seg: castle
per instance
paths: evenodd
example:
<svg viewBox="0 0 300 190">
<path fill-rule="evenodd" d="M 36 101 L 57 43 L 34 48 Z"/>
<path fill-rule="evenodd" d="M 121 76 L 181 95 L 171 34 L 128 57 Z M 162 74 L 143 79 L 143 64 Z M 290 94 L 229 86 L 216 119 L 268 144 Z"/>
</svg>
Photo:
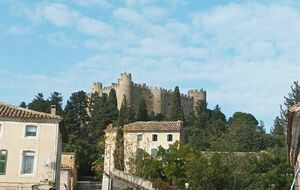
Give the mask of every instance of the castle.
<svg viewBox="0 0 300 190">
<path fill-rule="evenodd" d="M 129 105 L 135 110 L 137 110 L 138 104 L 141 97 L 145 100 L 149 114 L 153 112 L 156 114 L 160 113 L 167 117 L 170 117 L 171 111 L 173 91 L 161 88 L 155 87 L 149 87 L 145 84 L 137 84 L 132 81 L 132 77 L 130 73 L 121 73 L 117 83 L 112 83 L 112 85 L 108 87 L 103 87 L 101 82 L 93 82 L 92 92 L 97 93 L 101 95 L 102 93 L 109 94 L 111 89 L 115 89 L 117 98 L 118 108 L 120 109 L 123 99 L 124 94 L 127 99 Z M 202 89 L 198 90 L 189 90 L 187 95 L 181 93 L 181 102 L 185 116 L 189 114 L 194 110 L 196 105 L 199 100 L 206 100 L 206 91 Z"/>
</svg>

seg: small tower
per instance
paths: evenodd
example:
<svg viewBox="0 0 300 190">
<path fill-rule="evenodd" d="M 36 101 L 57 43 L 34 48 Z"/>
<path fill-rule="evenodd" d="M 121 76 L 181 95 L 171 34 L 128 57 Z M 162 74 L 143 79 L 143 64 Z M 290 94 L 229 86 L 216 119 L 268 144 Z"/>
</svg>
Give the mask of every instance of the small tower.
<svg viewBox="0 0 300 190">
<path fill-rule="evenodd" d="M 131 104 L 131 98 L 132 82 L 132 78 L 130 73 L 121 73 L 121 74 L 118 81 L 118 87 L 119 87 L 117 96 L 118 104 L 118 108 L 120 108 L 122 103 L 123 97 L 123 95 L 125 95 L 127 99 L 129 107 Z"/>
<path fill-rule="evenodd" d="M 100 94 L 100 93 L 102 90 L 102 83 L 98 82 L 94 82 L 92 88 L 92 93 L 95 93 L 96 92 Z"/>
<path fill-rule="evenodd" d="M 188 96 L 193 97 L 193 101 L 194 99 L 193 103 L 194 111 L 196 111 L 197 102 L 200 100 L 202 100 L 206 101 L 206 91 L 202 89 L 198 90 L 189 90 L 188 92 Z"/>
</svg>

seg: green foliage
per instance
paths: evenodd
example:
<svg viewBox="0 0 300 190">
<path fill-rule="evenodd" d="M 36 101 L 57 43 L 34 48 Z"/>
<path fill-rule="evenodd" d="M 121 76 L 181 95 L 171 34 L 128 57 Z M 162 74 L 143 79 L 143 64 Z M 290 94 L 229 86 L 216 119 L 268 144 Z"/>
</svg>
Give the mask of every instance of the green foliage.
<svg viewBox="0 0 300 190">
<path fill-rule="evenodd" d="M 149 116 L 148 117 L 148 112 L 146 103 L 144 99 L 145 98 L 141 98 L 138 105 L 137 114 L 137 120 L 140 121 L 147 121 Z"/>
<path fill-rule="evenodd" d="M 19 107 L 26 108 L 27 106 L 25 102 L 24 101 L 20 103 Z"/>
<path fill-rule="evenodd" d="M 114 167 L 119 170 L 124 171 L 124 143 L 123 132 L 122 128 L 118 128 L 116 139 L 116 147 L 113 153 L 114 161 Z"/>
<path fill-rule="evenodd" d="M 158 113 L 156 114 L 152 111 L 149 117 L 149 120 L 152 121 L 164 121 L 165 120 L 165 116 L 161 113 Z"/>
<path fill-rule="evenodd" d="M 90 137 L 91 133 L 89 124 L 90 118 L 87 112 L 88 104 L 88 98 L 85 92 L 79 91 L 72 94 L 70 98 L 67 103 L 65 110 L 66 113 L 64 123 L 68 133 L 68 143 L 63 144 L 63 151 L 70 151 L 75 152 L 78 166 L 79 166 L 78 171 L 79 174 L 87 174 L 91 173 L 91 165 L 93 160 L 97 154 L 97 150 L 96 149 L 95 144 Z"/>
<path fill-rule="evenodd" d="M 242 189 L 251 190 L 253 189 L 260 190 L 268 189 L 273 190 L 278 190 L 287 189 L 291 180 L 291 176 L 292 170 L 287 163 L 286 156 L 286 150 L 277 148 L 270 149 L 264 152 L 251 153 L 231 152 L 226 152 L 200 151 L 187 144 L 180 144 L 177 142 L 170 146 L 168 152 L 160 148 L 157 160 L 146 153 L 143 154 L 143 159 L 138 162 L 136 174 L 145 178 L 156 182 L 165 187 L 171 189 L 175 186 L 179 189 L 185 189 L 185 183 L 189 183 L 189 189 L 194 190 L 238 190 Z"/>
<path fill-rule="evenodd" d="M 43 93 L 38 93 L 32 101 L 32 102 L 28 104 L 28 108 L 36 111 L 45 112 L 49 112 L 50 106 L 47 100 L 44 99 L 44 97 Z"/>
<path fill-rule="evenodd" d="M 117 101 L 116 93 L 115 89 L 111 89 L 109 93 L 108 100 L 108 111 L 110 115 L 110 119 L 113 121 L 117 121 L 118 119 L 118 114 Z"/>
<path fill-rule="evenodd" d="M 228 125 L 228 130 L 226 134 L 224 136 L 223 143 L 220 143 L 220 144 L 222 148 L 221 149 L 229 151 L 234 151 L 251 152 L 256 151 L 263 150 L 267 148 L 267 144 L 266 136 L 263 124 L 262 125 L 258 125 L 258 121 L 256 120 L 254 116 L 248 113 L 236 112 L 233 116 L 229 118 Z"/>
<path fill-rule="evenodd" d="M 58 115 L 62 115 L 64 114 L 62 105 L 63 99 L 62 95 L 60 95 L 62 94 L 58 92 L 55 92 L 51 93 L 51 94 L 48 100 L 49 103 L 47 104 L 49 104 L 48 109 L 49 111 L 47 112 L 50 112 L 50 107 L 51 105 L 55 105 L 56 107 L 56 114 Z"/>
<path fill-rule="evenodd" d="M 126 96 L 124 94 L 122 104 L 120 108 L 118 119 L 118 126 L 124 126 L 122 125 L 127 124 L 133 122 L 135 120 L 134 115 L 135 115 L 131 107 L 128 106 L 128 104 Z"/>
<path fill-rule="evenodd" d="M 185 119 L 183 109 L 181 103 L 181 98 L 179 88 L 177 85 L 174 90 L 173 96 L 172 97 L 171 116 L 171 120 L 176 121 L 178 120 L 185 121 Z"/>
<path fill-rule="evenodd" d="M 274 146 L 285 147 L 285 142 L 286 138 L 285 129 L 284 125 L 283 120 L 278 117 L 276 117 L 274 121 L 273 127 L 271 129 L 272 144 Z"/>
<path fill-rule="evenodd" d="M 200 100 L 197 104 L 196 109 L 196 113 L 194 119 L 193 118 L 194 121 L 190 126 L 185 128 L 185 134 L 187 142 L 196 147 L 202 150 L 206 150 L 214 148 L 213 147 L 214 142 L 218 142 L 221 137 L 222 137 L 226 130 L 226 119 L 225 115 L 221 112 L 221 108 L 217 105 L 214 110 L 207 109 L 207 105 L 206 101 Z"/>
</svg>

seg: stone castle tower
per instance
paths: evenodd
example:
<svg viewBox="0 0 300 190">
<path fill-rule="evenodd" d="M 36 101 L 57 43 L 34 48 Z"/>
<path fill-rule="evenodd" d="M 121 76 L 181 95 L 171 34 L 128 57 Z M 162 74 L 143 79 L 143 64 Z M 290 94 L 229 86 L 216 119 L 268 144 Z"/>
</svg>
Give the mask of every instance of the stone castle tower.
<svg viewBox="0 0 300 190">
<path fill-rule="evenodd" d="M 136 110 L 138 106 L 138 102 L 142 96 L 146 102 L 148 111 L 149 113 L 153 112 L 157 114 L 157 113 L 161 113 L 167 117 L 169 117 L 171 113 L 173 91 L 165 89 L 158 87 L 149 87 L 145 84 L 137 84 L 132 82 L 132 75 L 129 73 L 121 73 L 117 83 L 112 83 L 112 85 L 108 87 L 103 87 L 101 82 L 93 82 L 92 92 L 94 93 L 96 92 L 100 94 L 104 93 L 108 94 L 112 88 L 115 89 L 117 98 L 118 108 L 120 109 L 124 95 L 126 96 L 128 103 L 132 108 Z M 189 90 L 187 95 L 183 94 L 181 96 L 181 101 L 184 113 L 186 116 L 194 110 L 197 102 L 200 100 L 206 100 L 206 91 L 202 89 L 198 90 Z"/>
</svg>

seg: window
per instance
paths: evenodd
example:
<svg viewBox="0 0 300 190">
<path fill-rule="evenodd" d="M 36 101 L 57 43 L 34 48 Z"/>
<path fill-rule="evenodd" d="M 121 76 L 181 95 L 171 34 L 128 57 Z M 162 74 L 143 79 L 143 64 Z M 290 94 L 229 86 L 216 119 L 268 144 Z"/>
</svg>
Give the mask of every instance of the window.
<svg viewBox="0 0 300 190">
<path fill-rule="evenodd" d="M 141 162 L 143 160 L 144 154 L 144 150 L 142 149 L 137 149 L 136 154 L 136 160 L 137 162 Z"/>
<path fill-rule="evenodd" d="M 25 131 L 25 137 L 36 137 L 37 133 L 37 126 L 31 125 L 27 125 Z"/>
<path fill-rule="evenodd" d="M 157 158 L 157 155 L 158 149 L 154 148 L 152 148 L 151 151 L 151 156 L 155 158 L 156 156 Z"/>
<path fill-rule="evenodd" d="M 34 166 L 35 156 L 35 152 L 33 151 L 25 151 L 23 152 L 22 165 L 22 169 L 21 173 L 24 174 L 33 174 Z"/>
<path fill-rule="evenodd" d="M 0 138 L 3 137 L 4 125 L 3 123 L 0 123 Z"/>
<path fill-rule="evenodd" d="M 144 140 L 143 139 L 143 135 L 142 134 L 138 134 L 137 136 L 137 140 L 140 141 Z"/>
<path fill-rule="evenodd" d="M 7 150 L 0 150 L 0 175 L 4 175 L 6 171 L 7 154 Z"/>
<path fill-rule="evenodd" d="M 158 139 L 157 134 L 153 134 L 152 137 L 152 141 L 157 141 L 157 137 Z"/>
<path fill-rule="evenodd" d="M 173 135 L 172 134 L 168 134 L 167 137 L 167 141 L 173 141 Z"/>
</svg>

